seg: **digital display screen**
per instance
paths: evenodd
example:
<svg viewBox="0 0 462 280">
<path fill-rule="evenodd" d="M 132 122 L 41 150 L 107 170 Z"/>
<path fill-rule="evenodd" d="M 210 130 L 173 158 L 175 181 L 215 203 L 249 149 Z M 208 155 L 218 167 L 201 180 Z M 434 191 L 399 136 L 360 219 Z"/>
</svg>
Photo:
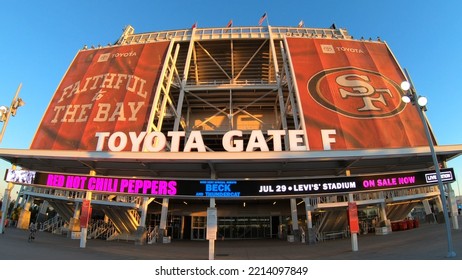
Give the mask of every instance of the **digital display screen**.
<svg viewBox="0 0 462 280">
<path fill-rule="evenodd" d="M 334 193 L 346 193 L 362 191 L 368 191 L 408 187 L 413 187 L 433 185 L 438 181 L 435 171 L 425 171 L 405 173 L 386 174 L 371 176 L 350 176 L 322 178 L 264 180 L 182 180 L 143 178 L 132 178 L 82 175 L 55 173 L 36 172 L 28 171 L 23 174 L 34 174 L 34 176 L 27 176 L 28 180 L 18 180 L 16 175 L 19 171 L 8 169 L 5 175 L 5 180 L 9 182 L 53 188 L 65 189 L 79 191 L 88 191 L 106 193 L 138 195 L 164 197 L 226 198 L 280 196 L 316 195 Z M 453 168 L 440 170 L 442 181 L 446 183 L 455 181 Z"/>
</svg>

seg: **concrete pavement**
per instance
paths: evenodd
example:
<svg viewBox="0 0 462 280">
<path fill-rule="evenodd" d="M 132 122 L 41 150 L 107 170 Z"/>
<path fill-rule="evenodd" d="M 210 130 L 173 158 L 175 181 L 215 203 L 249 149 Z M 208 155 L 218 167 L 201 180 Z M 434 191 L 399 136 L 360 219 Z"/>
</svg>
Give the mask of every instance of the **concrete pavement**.
<svg viewBox="0 0 462 280">
<path fill-rule="evenodd" d="M 451 230 L 453 247 L 457 257 L 448 258 L 448 248 L 446 228 L 444 224 L 429 224 L 423 223 L 417 228 L 404 231 L 398 231 L 383 235 L 367 234 L 358 236 L 358 251 L 353 252 L 350 239 L 340 239 L 309 245 L 302 243 L 291 243 L 280 240 L 216 240 L 215 260 L 462 260 L 462 230 Z M 35 241 L 27 243 L 28 231 L 12 228 L 6 228 L 5 233 L 0 236 L 0 260 L 208 260 L 208 241 L 188 241 L 174 240 L 169 244 L 135 245 L 133 241 L 118 241 L 88 240 L 85 248 L 80 248 L 80 240 L 73 240 L 66 237 L 45 232 L 39 232 Z M 459 215 L 459 223 L 462 227 L 462 220 Z"/>
</svg>

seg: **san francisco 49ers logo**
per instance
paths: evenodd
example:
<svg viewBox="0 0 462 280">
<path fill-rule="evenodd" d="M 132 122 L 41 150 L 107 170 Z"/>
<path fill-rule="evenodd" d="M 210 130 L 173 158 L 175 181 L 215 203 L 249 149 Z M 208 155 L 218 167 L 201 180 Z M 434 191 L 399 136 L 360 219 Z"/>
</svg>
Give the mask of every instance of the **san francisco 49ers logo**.
<svg viewBox="0 0 462 280">
<path fill-rule="evenodd" d="M 405 107 L 405 103 L 401 102 L 402 91 L 397 83 L 377 72 L 351 67 L 324 70 L 318 73 L 311 78 L 308 83 L 308 88 L 309 92 L 316 102 L 328 109 L 349 117 L 358 118 L 377 118 L 390 117 L 400 113 Z"/>
</svg>

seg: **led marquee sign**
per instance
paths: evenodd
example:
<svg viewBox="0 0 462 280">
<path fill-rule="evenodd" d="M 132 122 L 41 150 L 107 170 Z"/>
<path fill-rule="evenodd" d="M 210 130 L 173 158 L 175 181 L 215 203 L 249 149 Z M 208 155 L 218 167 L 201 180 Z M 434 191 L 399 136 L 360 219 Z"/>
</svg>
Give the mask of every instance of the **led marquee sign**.
<svg viewBox="0 0 462 280">
<path fill-rule="evenodd" d="M 163 197 L 218 198 L 258 197 L 273 196 L 290 196 L 313 195 L 336 193 L 343 193 L 423 186 L 435 184 L 436 175 L 434 171 L 425 171 L 406 173 L 385 174 L 370 176 L 358 176 L 323 178 L 264 180 L 186 180 L 143 178 L 93 176 L 57 173 L 47 173 L 35 171 L 14 170 L 8 169 L 5 175 L 5 181 L 23 185 L 31 185 L 39 187 L 43 187 L 81 191 Z M 453 168 L 441 170 L 442 181 L 446 183 L 455 181 Z"/>
</svg>

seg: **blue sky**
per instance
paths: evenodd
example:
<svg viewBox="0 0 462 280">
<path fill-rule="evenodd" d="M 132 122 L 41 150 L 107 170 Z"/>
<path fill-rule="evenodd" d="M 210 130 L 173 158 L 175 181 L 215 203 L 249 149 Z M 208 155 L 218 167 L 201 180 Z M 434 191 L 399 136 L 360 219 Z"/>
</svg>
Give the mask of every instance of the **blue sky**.
<svg viewBox="0 0 462 280">
<path fill-rule="evenodd" d="M 462 37 L 460 36 L 462 1 L 436 1 L 398 0 L 376 1 L 356 0 L 306 1 L 261 1 L 249 0 L 219 1 L 215 0 L 199 1 L 143 1 L 139 0 L 125 1 L 116 0 L 106 1 L 61 1 L 45 0 L 37 1 L 15 0 L 2 3 L 0 18 L 2 25 L 2 43 L 0 47 L 0 105 L 9 106 L 17 88 L 22 82 L 22 88 L 19 95 L 27 104 L 19 109 L 17 115 L 11 118 L 0 147 L 27 149 L 52 96 L 77 52 L 85 45 L 104 45 L 117 41 L 125 25 L 133 25 L 136 33 L 189 28 L 197 21 L 198 27 L 216 27 L 225 26 L 231 18 L 236 26 L 256 26 L 263 13 L 267 12 L 269 24 L 273 26 L 295 26 L 303 19 L 306 27 L 328 28 L 333 22 L 338 27 L 345 28 L 356 38 L 380 38 L 387 42 L 402 67 L 408 69 L 418 93 L 427 97 L 429 101 L 427 115 L 440 145 L 462 144 L 462 133 L 460 122 L 462 118 L 460 77 L 462 61 Z M 455 168 L 457 178 L 462 178 L 462 157 L 449 162 L 449 166 Z M 0 160 L 0 172 L 11 166 Z M 0 182 L 0 197 L 3 196 L 4 182 Z M 459 187 L 456 182 L 453 186 L 457 195 Z"/>
</svg>

